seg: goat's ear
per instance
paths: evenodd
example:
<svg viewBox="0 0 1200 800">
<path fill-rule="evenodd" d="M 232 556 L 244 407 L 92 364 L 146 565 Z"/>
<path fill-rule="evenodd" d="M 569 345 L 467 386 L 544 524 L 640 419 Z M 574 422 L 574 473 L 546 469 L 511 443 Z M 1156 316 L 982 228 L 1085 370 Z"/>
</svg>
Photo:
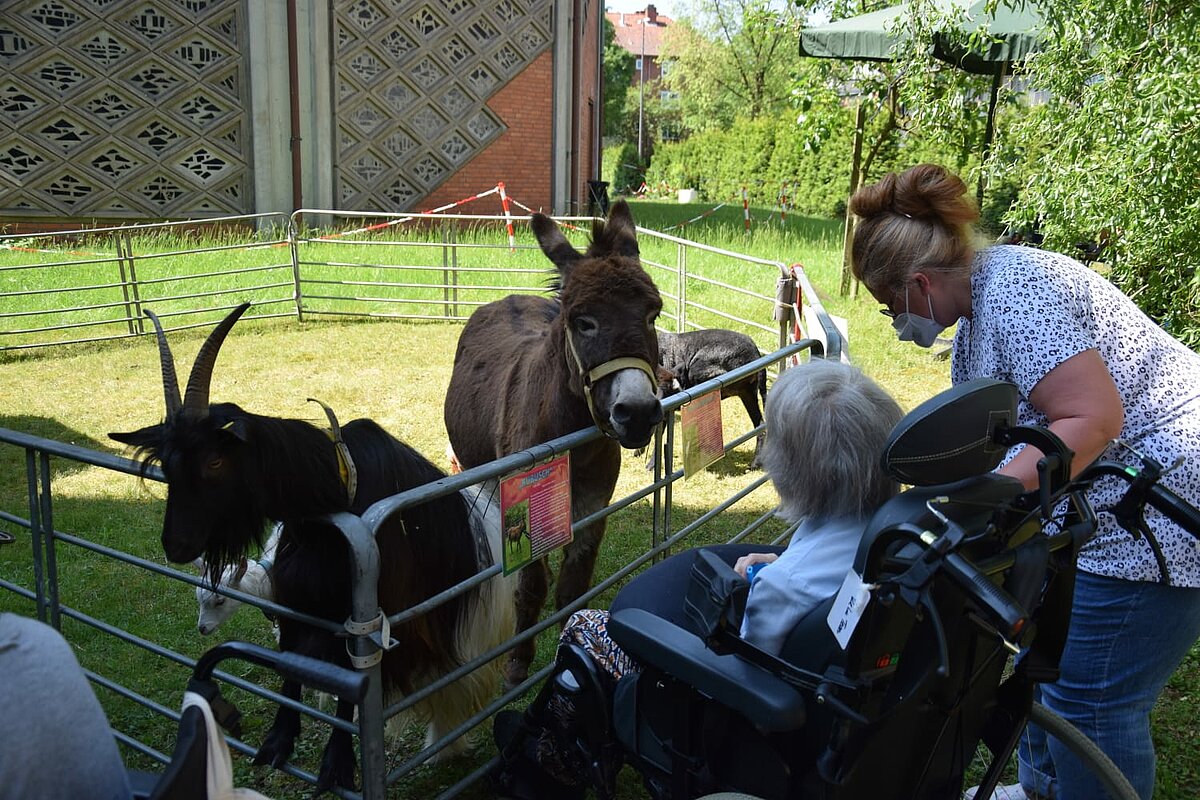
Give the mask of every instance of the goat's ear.
<svg viewBox="0 0 1200 800">
<path fill-rule="evenodd" d="M 116 441 L 139 448 L 151 447 L 159 443 L 162 439 L 164 427 L 162 423 L 130 432 L 109 432 L 108 437 Z"/>
<path fill-rule="evenodd" d="M 248 431 L 245 419 L 239 417 L 228 422 L 222 426 L 222 430 L 229 433 L 242 442 L 246 442 L 248 438 Z"/>
</svg>

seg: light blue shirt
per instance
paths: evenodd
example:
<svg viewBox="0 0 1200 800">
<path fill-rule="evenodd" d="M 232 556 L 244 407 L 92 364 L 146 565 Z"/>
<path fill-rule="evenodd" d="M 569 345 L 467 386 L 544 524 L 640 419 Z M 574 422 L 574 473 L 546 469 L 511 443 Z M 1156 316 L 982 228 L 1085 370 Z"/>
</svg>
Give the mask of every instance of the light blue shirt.
<svg viewBox="0 0 1200 800">
<path fill-rule="evenodd" d="M 740 636 L 768 652 L 779 654 L 787 637 L 798 621 L 817 605 L 836 594 L 852 566 L 867 520 L 860 517 L 812 518 L 804 520 L 794 534 L 787 548 L 776 561 L 761 568 L 752 582 Z"/>
</svg>

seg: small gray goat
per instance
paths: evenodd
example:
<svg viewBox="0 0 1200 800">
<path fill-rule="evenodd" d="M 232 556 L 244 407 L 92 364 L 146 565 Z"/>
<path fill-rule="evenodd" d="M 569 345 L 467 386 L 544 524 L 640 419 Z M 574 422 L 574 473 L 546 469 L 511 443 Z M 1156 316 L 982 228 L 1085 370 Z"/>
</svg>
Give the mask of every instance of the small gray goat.
<svg viewBox="0 0 1200 800">
<path fill-rule="evenodd" d="M 762 355 L 753 340 L 748 335 L 735 331 L 715 328 L 674 333 L 658 331 L 659 364 L 673 375 L 673 383 L 667 383 L 660 372 L 663 396 L 691 388 L 758 359 Z M 762 370 L 721 389 L 721 398 L 737 397 L 741 400 L 754 427 L 762 425 L 763 417 L 759 397 L 765 405 L 767 386 L 766 370 Z M 753 466 L 757 467 L 764 433 L 760 432 L 756 440 Z"/>
<path fill-rule="evenodd" d="M 224 569 L 218 583 L 218 588 L 235 590 L 267 600 L 274 601 L 274 591 L 271 573 L 282 525 L 276 524 L 258 560 L 247 559 Z M 207 584 L 194 589 L 199 610 L 197 628 L 201 635 L 210 635 L 234 614 L 245 603 L 234 598 L 219 593 Z M 207 573 L 207 565 L 203 558 L 197 558 L 193 563 L 203 575 Z"/>
</svg>

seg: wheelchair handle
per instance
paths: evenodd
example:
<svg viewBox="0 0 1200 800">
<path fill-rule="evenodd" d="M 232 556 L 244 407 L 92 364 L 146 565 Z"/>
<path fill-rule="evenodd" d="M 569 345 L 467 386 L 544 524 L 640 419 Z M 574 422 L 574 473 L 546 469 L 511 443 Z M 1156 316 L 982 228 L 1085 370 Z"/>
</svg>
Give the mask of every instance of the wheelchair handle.
<svg viewBox="0 0 1200 800">
<path fill-rule="evenodd" d="M 201 656 L 193 671 L 193 678 L 200 681 L 210 681 L 213 669 L 222 661 L 231 657 L 273 669 L 286 679 L 295 680 L 308 687 L 335 695 L 339 698 L 360 704 L 366 693 L 369 677 L 367 673 L 353 671 L 332 663 L 290 652 L 271 650 L 248 642 L 232 641 L 214 647 Z"/>
<path fill-rule="evenodd" d="M 1200 538 L 1200 510 L 1171 490 L 1156 481 L 1145 488 L 1145 502 L 1158 510 L 1194 537 Z M 1133 485 L 1142 475 L 1141 469 L 1116 462 L 1106 461 L 1093 464 L 1084 470 L 1079 479 L 1099 477 L 1105 475 L 1116 476 Z"/>
<path fill-rule="evenodd" d="M 990 623 L 994 625 L 1004 639 L 1011 642 L 1017 641 L 1028 620 L 1027 614 L 1016 601 L 1005 591 L 994 583 L 968 560 L 962 556 L 955 553 L 948 553 L 943 558 L 944 570 L 962 591 L 979 603 Z"/>
<path fill-rule="evenodd" d="M 1149 490 L 1147 499 L 1149 504 L 1161 512 L 1194 537 L 1200 538 L 1200 511 L 1171 490 L 1159 484 L 1154 484 Z"/>
</svg>

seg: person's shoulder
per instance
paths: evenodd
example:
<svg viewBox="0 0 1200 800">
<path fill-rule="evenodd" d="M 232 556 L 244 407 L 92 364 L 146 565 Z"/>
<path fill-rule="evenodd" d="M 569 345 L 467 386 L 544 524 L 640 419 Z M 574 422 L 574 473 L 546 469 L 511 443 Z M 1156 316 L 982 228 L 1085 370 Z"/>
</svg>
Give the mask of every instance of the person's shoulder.
<svg viewBox="0 0 1200 800">
<path fill-rule="evenodd" d="M 1036 294 L 1048 291 L 1056 293 L 1079 281 L 1090 270 L 1073 258 L 1053 251 L 1018 245 L 993 245 L 980 252 L 976 268 L 983 281 L 984 292 L 1007 292 L 1018 286 Z"/>
</svg>

